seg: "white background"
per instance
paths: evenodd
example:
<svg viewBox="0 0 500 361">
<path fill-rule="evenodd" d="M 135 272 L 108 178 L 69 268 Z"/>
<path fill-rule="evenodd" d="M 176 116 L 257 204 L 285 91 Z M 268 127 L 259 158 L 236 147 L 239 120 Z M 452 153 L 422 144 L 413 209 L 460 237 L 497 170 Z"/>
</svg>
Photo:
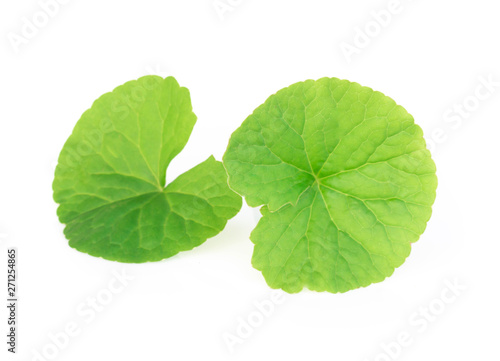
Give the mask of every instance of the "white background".
<svg viewBox="0 0 500 361">
<path fill-rule="evenodd" d="M 500 90 L 498 85 L 477 102 L 473 98 L 482 78 L 500 80 L 499 3 L 491 0 L 401 0 L 399 11 L 377 29 L 372 12 L 393 10 L 389 0 L 230 1 L 231 10 L 219 17 L 212 0 L 70 1 L 58 7 L 44 26 L 42 14 L 37 33 L 15 47 L 12 42 L 13 35 L 22 36 L 23 17 L 31 21 L 42 10 L 39 1 L 2 1 L 0 8 L 1 39 L 0 74 L 0 146 L 1 161 L 0 192 L 0 277 L 5 278 L 5 247 L 15 245 L 19 250 L 20 325 L 19 354 L 14 357 L 5 352 L 6 315 L 1 314 L 1 360 L 33 360 L 35 351 L 58 360 L 259 360 L 288 359 L 383 361 L 390 359 L 382 345 L 391 344 L 395 360 L 498 360 L 500 247 L 498 232 L 500 195 L 498 177 Z M 198 122 L 186 149 L 170 164 L 168 182 L 212 154 L 221 159 L 231 132 L 272 93 L 297 81 L 332 76 L 355 81 L 388 94 L 412 113 L 429 140 L 438 169 L 439 190 L 431 221 L 406 263 L 384 282 L 343 294 L 305 292 L 287 296 L 232 352 L 223 337 L 237 334 L 238 325 L 256 313 L 255 301 L 271 300 L 271 292 L 260 273 L 251 267 L 252 245 L 248 238 L 257 221 L 258 212 L 245 206 L 221 234 L 194 250 L 154 264 L 125 265 L 87 256 L 68 247 L 56 215 L 51 186 L 58 154 L 81 114 L 102 94 L 127 81 L 150 73 L 175 76 L 181 85 L 189 88 Z M 89 297 L 104 296 L 114 270 L 134 278 L 90 321 Z M 348 62 L 341 45 L 352 44 L 358 30 L 368 26 L 371 36 Z M 448 123 L 444 117 L 466 101 L 469 111 Z M 447 282 L 457 282 L 467 287 L 451 300 Z M 401 331 L 411 336 L 412 345 L 394 346 Z M 67 340 L 61 334 L 69 324 L 78 327 L 78 335 Z M 438 315 L 427 321 L 419 312 L 430 306 Z M 62 346 L 55 348 L 51 335 L 58 336 Z M 443 291 L 449 303 L 440 301 Z"/>
</svg>

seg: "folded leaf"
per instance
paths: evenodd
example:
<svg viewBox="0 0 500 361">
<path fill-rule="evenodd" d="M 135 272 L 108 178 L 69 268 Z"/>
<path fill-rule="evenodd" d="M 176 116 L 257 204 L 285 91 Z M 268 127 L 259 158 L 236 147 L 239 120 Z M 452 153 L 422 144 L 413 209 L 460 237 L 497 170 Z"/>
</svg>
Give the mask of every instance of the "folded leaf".
<svg viewBox="0 0 500 361">
<path fill-rule="evenodd" d="M 55 201 L 60 204 L 58 214 L 60 221 L 67 225 L 64 231 L 71 247 L 94 256 L 117 261 L 135 263 L 160 260 L 193 248 L 222 231 L 228 219 L 236 215 L 241 206 L 241 198 L 227 187 L 227 176 L 223 165 L 212 157 L 182 175 L 165 188 L 166 171 L 170 161 L 185 147 L 197 118 L 192 110 L 189 91 L 179 86 L 175 79 L 171 77 L 164 79 L 154 76 L 147 76 L 118 87 L 112 92 L 103 95 L 85 112 L 61 151 L 53 185 Z"/>
</svg>

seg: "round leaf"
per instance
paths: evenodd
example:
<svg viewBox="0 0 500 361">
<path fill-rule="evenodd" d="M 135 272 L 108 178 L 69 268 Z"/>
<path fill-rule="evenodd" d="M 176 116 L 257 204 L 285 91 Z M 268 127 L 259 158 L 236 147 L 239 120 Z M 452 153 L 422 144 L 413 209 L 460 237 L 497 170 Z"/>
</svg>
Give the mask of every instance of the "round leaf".
<svg viewBox="0 0 500 361">
<path fill-rule="evenodd" d="M 437 182 L 435 165 L 426 147 L 421 129 L 406 110 L 381 93 L 355 83 L 334 78 L 324 78 L 317 81 L 308 81 L 295 84 L 280 91 L 255 110 L 232 135 L 224 159 L 231 188 L 245 197 L 250 206 L 262 206 L 262 218 L 250 237 L 255 246 L 252 261 L 254 267 L 262 271 L 269 286 L 293 293 L 306 288 L 318 291 L 343 292 L 385 280 L 410 254 L 411 246 L 424 231 L 431 214 L 431 207 L 435 199 Z"/>
</svg>

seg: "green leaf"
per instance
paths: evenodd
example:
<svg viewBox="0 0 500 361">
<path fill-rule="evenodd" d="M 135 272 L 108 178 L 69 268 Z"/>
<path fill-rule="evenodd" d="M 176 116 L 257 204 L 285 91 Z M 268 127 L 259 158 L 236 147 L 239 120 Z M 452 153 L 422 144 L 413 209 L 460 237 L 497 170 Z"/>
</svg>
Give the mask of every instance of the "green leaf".
<svg viewBox="0 0 500 361">
<path fill-rule="evenodd" d="M 165 79 L 155 76 L 146 76 L 118 87 L 113 92 L 102 95 L 82 116 L 61 151 L 53 182 L 54 198 L 60 205 L 57 212 L 60 221 L 66 225 L 64 232 L 71 247 L 94 256 L 122 262 L 138 263 L 163 259 L 198 246 L 224 229 L 227 220 L 235 216 L 241 207 L 241 198 L 228 188 L 226 171 L 222 164 L 211 157 L 182 175 L 165 187 L 167 168 L 170 162 L 185 147 L 197 118 L 192 110 L 189 91 L 179 86 L 172 76 Z"/>
<path fill-rule="evenodd" d="M 426 147 L 421 128 L 415 124 L 412 116 L 390 98 L 369 88 L 344 80 L 325 78 L 316 81 L 301 82 L 281 90 L 256 109 L 232 135 L 224 159 L 231 188 L 245 197 L 248 204 L 254 207 L 262 205 L 262 218 L 250 237 L 255 246 L 252 261 L 255 268 L 261 271 L 271 288 L 280 288 L 291 293 L 298 292 L 305 287 L 315 291 L 343 292 L 384 280 L 407 259 L 412 245 L 424 231 L 431 214 L 431 207 L 435 199 L 437 182 L 435 165 Z"/>
</svg>

